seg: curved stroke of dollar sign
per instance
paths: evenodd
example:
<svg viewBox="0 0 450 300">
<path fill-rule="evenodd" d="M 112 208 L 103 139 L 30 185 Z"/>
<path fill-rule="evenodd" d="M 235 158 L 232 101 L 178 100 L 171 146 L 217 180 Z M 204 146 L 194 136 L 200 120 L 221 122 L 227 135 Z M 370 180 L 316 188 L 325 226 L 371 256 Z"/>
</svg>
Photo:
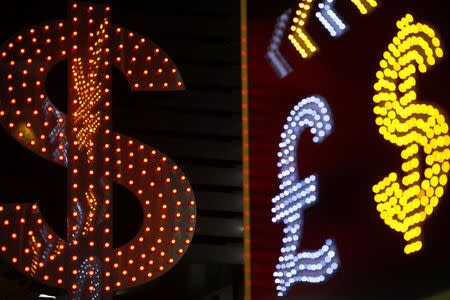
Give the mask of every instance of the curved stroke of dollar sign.
<svg viewBox="0 0 450 300">
<path fill-rule="evenodd" d="M 402 165 L 403 177 L 399 178 L 398 172 L 392 172 L 373 187 L 377 209 L 385 223 L 393 229 L 403 234 L 406 244 L 404 251 L 408 254 L 418 251 L 422 248 L 421 236 L 422 230 L 422 224 L 433 211 L 444 193 L 444 188 L 447 183 L 448 177 L 450 153 L 450 138 L 448 134 L 448 125 L 444 117 L 437 109 L 430 105 L 416 103 L 417 95 L 415 91 L 417 71 L 424 73 L 443 56 L 443 51 L 440 47 L 440 41 L 431 27 L 421 23 L 414 23 L 413 17 L 409 14 L 397 22 L 398 32 L 384 53 L 380 65 L 382 69 L 376 73 L 378 80 L 374 86 L 376 93 L 373 99 L 375 103 L 374 111 L 380 134 L 388 141 L 402 148 L 401 156 L 404 160 Z M 421 159 L 426 163 L 423 170 Z"/>
<path fill-rule="evenodd" d="M 272 218 L 273 223 L 283 222 L 285 226 L 284 231 L 283 245 L 274 276 L 278 296 L 286 295 L 291 286 L 297 282 L 303 282 L 316 283 L 325 281 L 335 273 L 339 265 L 339 260 L 335 242 L 329 239 L 320 249 L 315 251 L 299 252 L 300 241 L 303 228 L 303 210 L 315 204 L 318 200 L 318 181 L 316 174 L 299 181 L 296 156 L 299 138 L 306 127 L 310 127 L 310 132 L 314 135 L 313 142 L 318 143 L 322 142 L 332 131 L 332 122 L 331 111 L 324 98 L 317 96 L 311 96 L 300 101 L 290 113 L 284 126 L 284 131 L 281 135 L 282 139 L 278 156 L 280 160 L 277 165 L 280 169 L 278 177 L 281 181 L 280 187 L 281 193 L 272 199 L 274 206 L 271 211 L 276 215 Z"/>
<path fill-rule="evenodd" d="M 1 50 L 0 67 L 3 73 L 0 83 L 0 121 L 9 134 L 27 148 L 42 157 L 68 168 L 68 233 L 65 240 L 57 235 L 44 220 L 36 203 L 0 205 L 0 254 L 17 269 L 43 283 L 67 289 L 71 299 L 111 299 L 113 291 L 139 285 L 162 275 L 175 265 L 185 253 L 193 236 L 196 218 L 195 201 L 191 186 L 183 173 L 172 160 L 155 149 L 136 140 L 112 131 L 111 121 L 111 73 L 113 65 L 124 73 L 133 91 L 163 91 L 184 90 L 184 85 L 176 67 L 163 50 L 141 35 L 111 24 L 110 7 L 83 3 L 71 3 L 71 18 L 66 22 L 54 22 L 32 27 L 11 39 Z M 138 199 L 144 212 L 143 224 L 136 236 L 126 245 L 114 249 L 112 245 L 112 181 L 127 187 Z M 45 80 L 50 69 L 56 64 L 66 59 L 69 64 L 69 111 L 66 116 L 52 104 L 45 93 Z"/>
</svg>

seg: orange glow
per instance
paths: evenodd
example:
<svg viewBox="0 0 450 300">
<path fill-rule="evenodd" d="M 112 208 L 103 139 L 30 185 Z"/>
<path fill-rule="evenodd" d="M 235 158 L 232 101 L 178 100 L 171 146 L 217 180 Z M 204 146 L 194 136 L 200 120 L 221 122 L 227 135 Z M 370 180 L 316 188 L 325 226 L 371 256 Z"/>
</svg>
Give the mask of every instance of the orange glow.
<svg viewBox="0 0 450 300">
<path fill-rule="evenodd" d="M 0 94 L 3 100 L 0 104 L 0 121 L 10 135 L 38 155 L 60 165 L 69 166 L 69 232 L 66 241 L 58 236 L 43 219 L 36 204 L 11 205 L 0 206 L 1 238 L 12 247 L 1 246 L 2 257 L 16 264 L 19 269 L 39 281 L 70 290 L 75 294 L 79 288 L 96 292 L 95 286 L 88 278 L 85 284 L 77 284 L 83 273 L 80 265 L 87 260 L 92 266 L 99 261 L 111 270 L 99 275 L 88 270 L 88 276 L 105 276 L 104 291 L 134 286 L 163 275 L 180 259 L 192 237 L 195 223 L 195 204 L 192 190 L 182 171 L 170 158 L 151 147 L 111 130 L 111 69 L 113 65 L 126 74 L 132 90 L 146 91 L 151 89 L 157 91 L 182 90 L 184 85 L 175 65 L 163 51 L 147 38 L 125 29 L 112 26 L 108 16 L 98 17 L 110 9 L 97 10 L 95 5 L 87 6 L 84 2 L 72 5 L 71 16 L 68 22 L 58 22 L 30 28 L 3 47 L 0 62 L 5 73 L 0 84 Z M 113 249 L 111 239 L 112 199 L 110 194 L 113 180 L 129 189 L 139 200 L 145 215 L 142 227 L 130 243 L 122 248 Z M 62 60 L 68 60 L 70 68 L 69 114 L 63 114 L 49 100 L 44 85 L 49 70 Z M 29 130 L 36 138 L 26 138 Z M 105 239 L 96 240 L 99 231 Z M 43 258 L 43 252 L 48 253 L 48 259 Z M 178 226 L 178 234 L 172 231 Z M 13 257 L 21 252 L 22 257 Z M 98 260 L 92 253 L 100 255 Z M 72 278 L 65 282 L 62 278 Z"/>
</svg>

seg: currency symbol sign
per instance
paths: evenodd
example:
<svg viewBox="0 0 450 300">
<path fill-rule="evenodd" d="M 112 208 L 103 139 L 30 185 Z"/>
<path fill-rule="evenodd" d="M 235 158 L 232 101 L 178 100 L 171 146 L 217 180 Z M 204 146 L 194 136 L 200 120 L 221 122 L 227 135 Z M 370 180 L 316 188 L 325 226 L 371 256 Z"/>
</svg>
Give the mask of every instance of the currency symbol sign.
<svg viewBox="0 0 450 300">
<path fill-rule="evenodd" d="M 380 134 L 389 142 L 403 148 L 400 155 L 404 160 L 402 167 L 403 177 L 396 172 L 392 172 L 373 187 L 374 196 L 380 216 L 386 224 L 396 231 L 402 233 L 406 244 L 403 251 L 408 255 L 422 249 L 422 230 L 423 222 L 433 213 L 444 193 L 444 189 L 447 183 L 450 166 L 450 137 L 448 133 L 449 127 L 443 114 L 437 109 L 430 105 L 418 103 L 415 89 L 417 72 L 424 73 L 439 60 L 443 57 L 443 51 L 436 33 L 430 26 L 418 22 L 414 23 L 413 15 L 408 14 L 397 22 L 398 32 L 384 53 L 380 64 L 381 70 L 376 73 L 377 81 L 374 86 L 375 92 L 373 99 L 375 104 L 374 111 Z"/>
<path fill-rule="evenodd" d="M 187 249 L 193 236 L 196 217 L 194 196 L 187 178 L 172 160 L 155 149 L 129 137 L 112 131 L 111 106 L 111 79 L 113 66 L 124 72 L 133 91 L 167 91 L 184 89 L 184 84 L 176 67 L 164 51 L 143 36 L 111 24 L 110 7 L 76 2 L 70 4 L 70 19 L 65 22 L 54 22 L 29 28 L 6 43 L 1 52 L 0 63 L 2 72 L 0 86 L 0 121 L 10 135 L 36 154 L 58 164 L 66 166 L 68 171 L 68 233 L 66 239 L 60 238 L 44 220 L 37 203 L 0 205 L 0 252 L 3 258 L 11 263 L 20 271 L 43 283 L 67 289 L 70 299 L 111 299 L 114 290 L 127 288 L 147 282 L 164 274 L 179 261 Z M 127 244 L 116 249 L 112 245 L 112 191 L 113 181 L 125 187 L 138 198 L 144 213 L 142 225 L 137 235 Z M 69 110 L 67 115 L 58 110 L 46 95 L 44 83 L 50 68 L 66 59 L 69 66 Z"/>
<path fill-rule="evenodd" d="M 280 149 L 278 153 L 279 161 L 277 165 L 279 167 L 280 193 L 272 199 L 273 206 L 272 211 L 275 216 L 271 219 L 275 223 L 283 222 L 285 226 L 283 230 L 285 234 L 280 256 L 274 274 L 276 287 L 278 296 L 285 296 L 293 285 L 298 282 L 318 283 L 323 282 L 335 274 L 339 266 L 338 250 L 335 242 L 329 238 L 320 249 L 313 251 L 300 251 L 300 245 L 303 232 L 303 220 L 304 210 L 318 202 L 318 175 L 311 175 L 303 180 L 300 179 L 296 160 L 299 139 L 302 133 L 309 127 L 312 134 L 314 143 L 320 143 L 331 134 L 333 127 L 331 111 L 326 100 L 319 96 L 311 96 L 300 101 L 289 114 L 281 137 Z"/>
</svg>

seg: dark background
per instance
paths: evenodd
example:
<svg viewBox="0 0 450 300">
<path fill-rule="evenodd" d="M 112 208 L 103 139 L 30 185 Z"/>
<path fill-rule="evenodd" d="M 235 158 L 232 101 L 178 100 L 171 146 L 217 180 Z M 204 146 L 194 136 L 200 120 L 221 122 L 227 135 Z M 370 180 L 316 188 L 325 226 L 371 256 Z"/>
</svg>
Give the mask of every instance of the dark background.
<svg viewBox="0 0 450 300">
<path fill-rule="evenodd" d="M 394 0 L 378 1 L 381 5 L 367 16 L 362 16 L 350 1 L 336 1 L 336 10 L 351 28 L 339 39 L 332 39 L 316 18 L 311 16 L 307 29 L 321 50 L 309 60 L 302 59 L 285 37 L 281 48 L 282 52 L 294 68 L 294 73 L 280 81 L 264 58 L 277 17 L 287 9 L 297 7 L 298 1 L 249 0 L 249 72 L 250 94 L 250 167 L 252 246 L 252 293 L 255 300 L 275 299 L 275 286 L 272 276 L 282 243 L 283 224 L 271 224 L 271 198 L 278 194 L 277 163 L 278 142 L 287 115 L 295 104 L 305 97 L 316 94 L 324 96 L 330 104 L 334 117 L 335 131 L 321 144 L 314 144 L 309 133 L 302 136 L 299 147 L 299 168 L 302 178 L 313 173 L 319 173 L 320 191 L 319 203 L 305 211 L 305 222 L 301 249 L 317 249 L 329 236 L 336 240 L 341 260 L 341 266 L 337 274 L 324 284 L 316 285 L 297 283 L 285 299 L 421 299 L 450 289 L 450 193 L 448 189 L 434 213 L 425 222 L 423 234 L 424 247 L 419 253 L 407 256 L 403 253 L 404 242 L 402 236 L 387 227 L 379 217 L 373 197 L 372 186 L 389 173 L 401 168 L 400 148 L 386 142 L 378 132 L 373 111 L 373 86 L 382 54 L 397 33 L 396 22 L 407 13 L 412 13 L 417 21 L 430 24 L 439 32 L 446 56 L 428 72 L 417 78 L 418 101 L 436 106 L 450 118 L 449 85 L 450 73 L 448 47 L 450 36 L 447 1 Z M 448 294 L 441 299 L 450 299 Z"/>
<path fill-rule="evenodd" d="M 192 245 L 180 263 L 163 277 L 131 291 L 121 291 L 114 299 L 193 299 L 220 300 L 241 299 L 243 282 L 242 209 L 240 75 L 240 13 L 238 0 L 205 1 L 166 1 L 119 0 L 96 2 L 112 4 L 113 22 L 148 37 L 168 53 L 180 71 L 187 89 L 183 92 L 145 93 L 131 93 L 125 77 L 115 70 L 113 74 L 113 116 L 114 130 L 138 139 L 166 154 L 179 164 L 192 184 L 197 201 L 197 226 Z M 61 236 L 65 236 L 66 204 L 66 170 L 36 156 L 21 146 L 4 131 L 0 129 L 0 202 L 38 202 L 47 221 Z M 30 26 L 53 20 L 65 19 L 67 14 L 67 1 L 44 0 L 40 1 L 2 1 L 0 5 L 0 44 Z M 114 185 L 114 242 L 116 247 L 130 240 L 138 230 L 143 215 L 137 200 L 127 189 Z M 64 291 L 57 291 L 43 286 L 21 275 L 4 263 L 0 263 L 0 299 L 3 295 L 9 299 L 35 299 L 38 292 L 61 295 Z M 67 64 L 61 63 L 50 72 L 46 85 L 50 99 L 59 108 L 66 112 L 67 90 Z"/>
</svg>

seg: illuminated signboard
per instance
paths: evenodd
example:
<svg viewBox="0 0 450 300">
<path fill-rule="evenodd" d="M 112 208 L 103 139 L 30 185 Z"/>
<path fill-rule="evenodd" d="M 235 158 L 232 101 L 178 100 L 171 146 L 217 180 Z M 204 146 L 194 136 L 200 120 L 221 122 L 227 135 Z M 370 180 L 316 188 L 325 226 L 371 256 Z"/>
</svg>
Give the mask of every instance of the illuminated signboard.
<svg viewBox="0 0 450 300">
<path fill-rule="evenodd" d="M 301 0 L 296 11 L 292 18 L 292 23 L 290 27 L 291 33 L 287 36 L 291 43 L 303 59 L 310 58 L 318 51 L 318 47 L 304 27 L 308 25 L 310 16 L 314 9 L 315 0 Z M 292 68 L 279 50 L 283 37 L 284 33 L 287 28 L 288 21 L 292 11 L 290 9 L 280 16 L 277 22 L 271 42 L 268 48 L 267 59 L 276 73 L 280 78 L 284 78 L 292 72 Z M 322 25 L 329 33 L 333 37 L 340 37 L 348 27 L 335 10 L 335 0 L 326 0 L 317 4 L 318 11 L 314 14 Z M 361 14 L 365 15 L 371 10 L 379 5 L 376 0 L 367 0 L 363 1 L 357 0 L 350 1 L 357 7 Z"/>
<path fill-rule="evenodd" d="M 319 250 L 300 252 L 299 248 L 303 231 L 303 211 L 317 202 L 319 197 L 318 175 L 311 175 L 303 180 L 299 180 L 299 171 L 297 165 L 297 148 L 300 137 L 305 128 L 309 127 L 315 143 L 319 143 L 327 137 L 332 131 L 332 118 L 330 109 L 327 103 L 323 98 L 316 96 L 311 96 L 300 101 L 289 114 L 281 138 L 278 166 L 280 170 L 278 177 L 281 181 L 279 194 L 272 199 L 274 206 L 271 211 L 276 215 L 271 220 L 276 223 L 282 221 L 285 225 L 284 230 L 283 246 L 274 274 L 278 296 L 283 296 L 294 283 L 299 282 L 319 283 L 324 281 L 336 272 L 339 262 L 336 247 L 332 240 L 328 240 Z"/>
<path fill-rule="evenodd" d="M 111 7 L 74 2 L 70 8 L 70 18 L 66 21 L 33 26 L 10 39 L 1 50 L 0 64 L 2 69 L 0 119 L 1 123 L 8 133 L 25 147 L 38 155 L 67 168 L 69 192 L 67 200 L 68 210 L 67 222 L 68 232 L 66 239 L 60 238 L 45 221 L 36 203 L 0 205 L 0 244 L 2 257 L 20 271 L 45 284 L 69 290 L 69 299 L 111 299 L 113 291 L 135 286 L 162 276 L 180 260 L 190 245 L 196 222 L 195 201 L 192 189 L 185 175 L 171 159 L 156 149 L 112 130 L 111 116 L 112 98 L 111 76 L 113 67 L 118 68 L 126 77 L 133 91 L 167 91 L 184 89 L 183 81 L 175 65 L 165 52 L 147 38 L 129 30 L 111 24 Z M 132 192 L 139 199 L 145 218 L 136 236 L 124 246 L 115 249 L 112 244 L 112 185 L 114 181 Z M 48 73 L 55 64 L 65 60 L 69 63 L 69 111 L 67 115 L 58 110 L 47 96 L 44 84 Z"/>
<path fill-rule="evenodd" d="M 284 78 L 293 71 L 292 68 L 281 53 L 280 48 L 286 29 L 288 25 L 289 19 L 291 13 L 291 9 L 289 9 L 278 18 L 277 23 L 272 36 L 272 39 L 268 48 L 266 56 L 267 59 L 276 73 L 280 78 Z"/>
<path fill-rule="evenodd" d="M 449 250 L 450 214 L 447 188 L 450 165 L 450 141 L 446 113 L 450 111 L 446 86 L 450 74 L 449 61 L 444 58 L 445 40 L 449 40 L 447 13 L 424 1 L 401 2 L 389 1 L 298 1 L 296 11 L 281 3 L 249 1 L 248 28 L 248 62 L 248 77 L 243 77 L 243 95 L 248 94 L 248 102 L 244 102 L 244 160 L 249 162 L 243 175 L 248 179 L 246 236 L 250 239 L 245 258 L 247 266 L 246 299 L 271 300 L 280 297 L 287 299 L 390 299 L 397 296 L 402 299 L 423 299 L 450 289 L 447 279 L 450 266 Z M 330 119 L 328 131 L 318 103 L 322 103 Z"/>
<path fill-rule="evenodd" d="M 406 254 L 418 251 L 423 247 L 421 239 L 422 229 L 421 225 L 434 210 L 443 196 L 448 179 L 450 152 L 450 137 L 448 133 L 449 127 L 444 117 L 439 110 L 430 105 L 417 103 L 416 82 L 417 73 L 424 73 L 440 59 L 444 56 L 441 43 L 434 30 L 426 24 L 415 23 L 412 16 L 408 14 L 396 23 L 399 31 L 384 53 L 383 58 L 380 62 L 381 71 L 376 74 L 378 80 L 374 86 L 376 94 L 373 98 L 376 105 L 374 111 L 380 134 L 388 141 L 402 148 L 401 156 L 404 161 L 402 165 L 403 177 L 394 171 L 373 187 L 377 209 L 385 223 L 395 230 L 401 233 L 407 243 L 404 249 Z M 422 168 L 423 160 L 426 166 Z"/>
<path fill-rule="evenodd" d="M 334 8 L 334 0 L 326 0 L 325 2 L 319 3 L 319 10 L 316 14 L 316 16 L 332 37 L 338 37 L 342 35 L 348 26 L 344 22 L 337 14 Z"/>
</svg>

